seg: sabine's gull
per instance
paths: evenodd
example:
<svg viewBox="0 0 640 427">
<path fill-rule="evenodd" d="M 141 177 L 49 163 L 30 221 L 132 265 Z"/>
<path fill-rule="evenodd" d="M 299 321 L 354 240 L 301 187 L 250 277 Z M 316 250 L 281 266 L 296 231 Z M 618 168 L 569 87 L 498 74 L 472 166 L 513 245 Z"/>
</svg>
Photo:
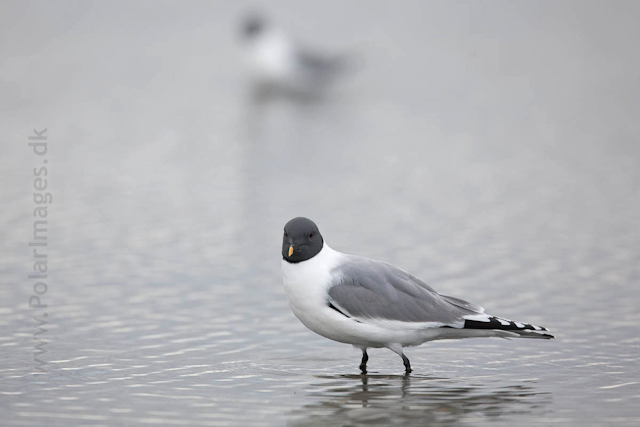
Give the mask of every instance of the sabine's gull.
<svg viewBox="0 0 640 427">
<path fill-rule="evenodd" d="M 328 247 L 315 223 L 307 218 L 298 217 L 289 221 L 284 228 L 282 251 L 282 275 L 288 302 L 295 316 L 308 328 L 320 335 L 339 342 L 351 344 L 362 351 L 361 370 L 365 373 L 368 359 L 367 348 L 387 348 L 401 356 L 407 374 L 411 372 L 410 360 L 403 353 L 403 348 L 434 340 L 479 337 L 525 338 L 554 339 L 546 328 L 485 314 L 483 308 L 458 298 L 442 295 L 414 276 L 387 263 L 338 252 Z"/>
<path fill-rule="evenodd" d="M 267 89 L 276 89 L 298 94 L 314 94 L 322 90 L 340 74 L 348 68 L 349 60 L 345 55 L 324 55 L 301 46 L 279 28 L 270 23 L 264 16 L 253 13 L 244 18 L 241 29 L 241 35 L 247 51 L 247 60 L 259 87 Z"/>
</svg>

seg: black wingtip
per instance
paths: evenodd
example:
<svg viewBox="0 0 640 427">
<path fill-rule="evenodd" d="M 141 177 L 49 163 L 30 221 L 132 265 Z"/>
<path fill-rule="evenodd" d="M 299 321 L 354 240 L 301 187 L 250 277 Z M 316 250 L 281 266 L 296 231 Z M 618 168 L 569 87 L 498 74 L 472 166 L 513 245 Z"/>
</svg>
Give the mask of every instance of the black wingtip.
<svg viewBox="0 0 640 427">
<path fill-rule="evenodd" d="M 555 336 L 550 334 L 542 334 L 527 330 L 528 331 L 515 332 L 519 334 L 520 338 L 542 339 L 555 339 Z"/>
<path fill-rule="evenodd" d="M 482 329 L 501 330 L 519 332 L 523 332 L 522 337 L 531 337 L 552 339 L 555 338 L 553 335 L 540 332 L 548 332 L 547 328 L 535 325 L 499 318 L 494 316 L 489 316 L 486 321 L 465 319 L 463 329 Z"/>
</svg>

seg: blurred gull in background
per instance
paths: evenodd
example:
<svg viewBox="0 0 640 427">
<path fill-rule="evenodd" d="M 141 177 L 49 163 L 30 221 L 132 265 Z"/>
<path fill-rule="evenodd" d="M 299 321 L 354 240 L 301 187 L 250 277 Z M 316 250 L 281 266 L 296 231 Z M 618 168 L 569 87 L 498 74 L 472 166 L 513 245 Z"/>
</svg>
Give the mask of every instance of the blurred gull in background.
<svg viewBox="0 0 640 427">
<path fill-rule="evenodd" d="M 257 94 L 262 95 L 277 92 L 292 95 L 312 96 L 321 94 L 338 77 L 350 69 L 353 64 L 352 58 L 345 54 L 326 54 L 301 46 L 287 34 L 279 28 L 273 25 L 261 14 L 254 13 L 246 16 L 242 23 L 241 34 L 246 50 L 247 61 L 252 71 L 252 77 L 255 84 L 254 88 Z"/>
</svg>

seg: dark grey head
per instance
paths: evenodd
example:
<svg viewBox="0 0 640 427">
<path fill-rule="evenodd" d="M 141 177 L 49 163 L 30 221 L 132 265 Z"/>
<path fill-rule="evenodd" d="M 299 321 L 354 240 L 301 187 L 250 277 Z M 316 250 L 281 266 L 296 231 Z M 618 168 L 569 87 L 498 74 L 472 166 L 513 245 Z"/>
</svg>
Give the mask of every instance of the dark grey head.
<svg viewBox="0 0 640 427">
<path fill-rule="evenodd" d="M 311 259 L 320 252 L 323 247 L 323 238 L 314 222 L 304 217 L 298 217 L 291 220 L 285 225 L 284 230 L 282 249 L 282 253 L 283 259 L 291 263 L 297 263 Z"/>
<path fill-rule="evenodd" d="M 261 34 L 264 30 L 266 25 L 265 20 L 260 14 L 253 13 L 247 16 L 244 20 L 242 27 L 242 34 L 243 38 L 248 39 L 252 39 Z"/>
</svg>

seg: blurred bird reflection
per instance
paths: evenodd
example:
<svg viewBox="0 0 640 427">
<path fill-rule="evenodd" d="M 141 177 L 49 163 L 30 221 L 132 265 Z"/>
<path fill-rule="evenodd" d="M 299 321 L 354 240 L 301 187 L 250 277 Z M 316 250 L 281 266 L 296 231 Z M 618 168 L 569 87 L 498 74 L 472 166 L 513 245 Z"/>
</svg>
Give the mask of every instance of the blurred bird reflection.
<svg viewBox="0 0 640 427">
<path fill-rule="evenodd" d="M 323 398 L 291 412 L 292 425 L 300 426 L 321 425 L 362 425 L 366 424 L 387 425 L 429 425 L 434 422 L 440 425 L 458 425 L 462 419 L 474 418 L 497 421 L 506 414 L 538 413 L 543 414 L 547 405 L 551 402 L 551 394 L 540 391 L 531 386 L 520 384 L 495 388 L 485 385 L 460 384 L 454 380 L 427 376 L 371 375 L 324 375 L 316 377 L 322 381 L 311 385 L 310 395 L 316 395 Z"/>
</svg>

